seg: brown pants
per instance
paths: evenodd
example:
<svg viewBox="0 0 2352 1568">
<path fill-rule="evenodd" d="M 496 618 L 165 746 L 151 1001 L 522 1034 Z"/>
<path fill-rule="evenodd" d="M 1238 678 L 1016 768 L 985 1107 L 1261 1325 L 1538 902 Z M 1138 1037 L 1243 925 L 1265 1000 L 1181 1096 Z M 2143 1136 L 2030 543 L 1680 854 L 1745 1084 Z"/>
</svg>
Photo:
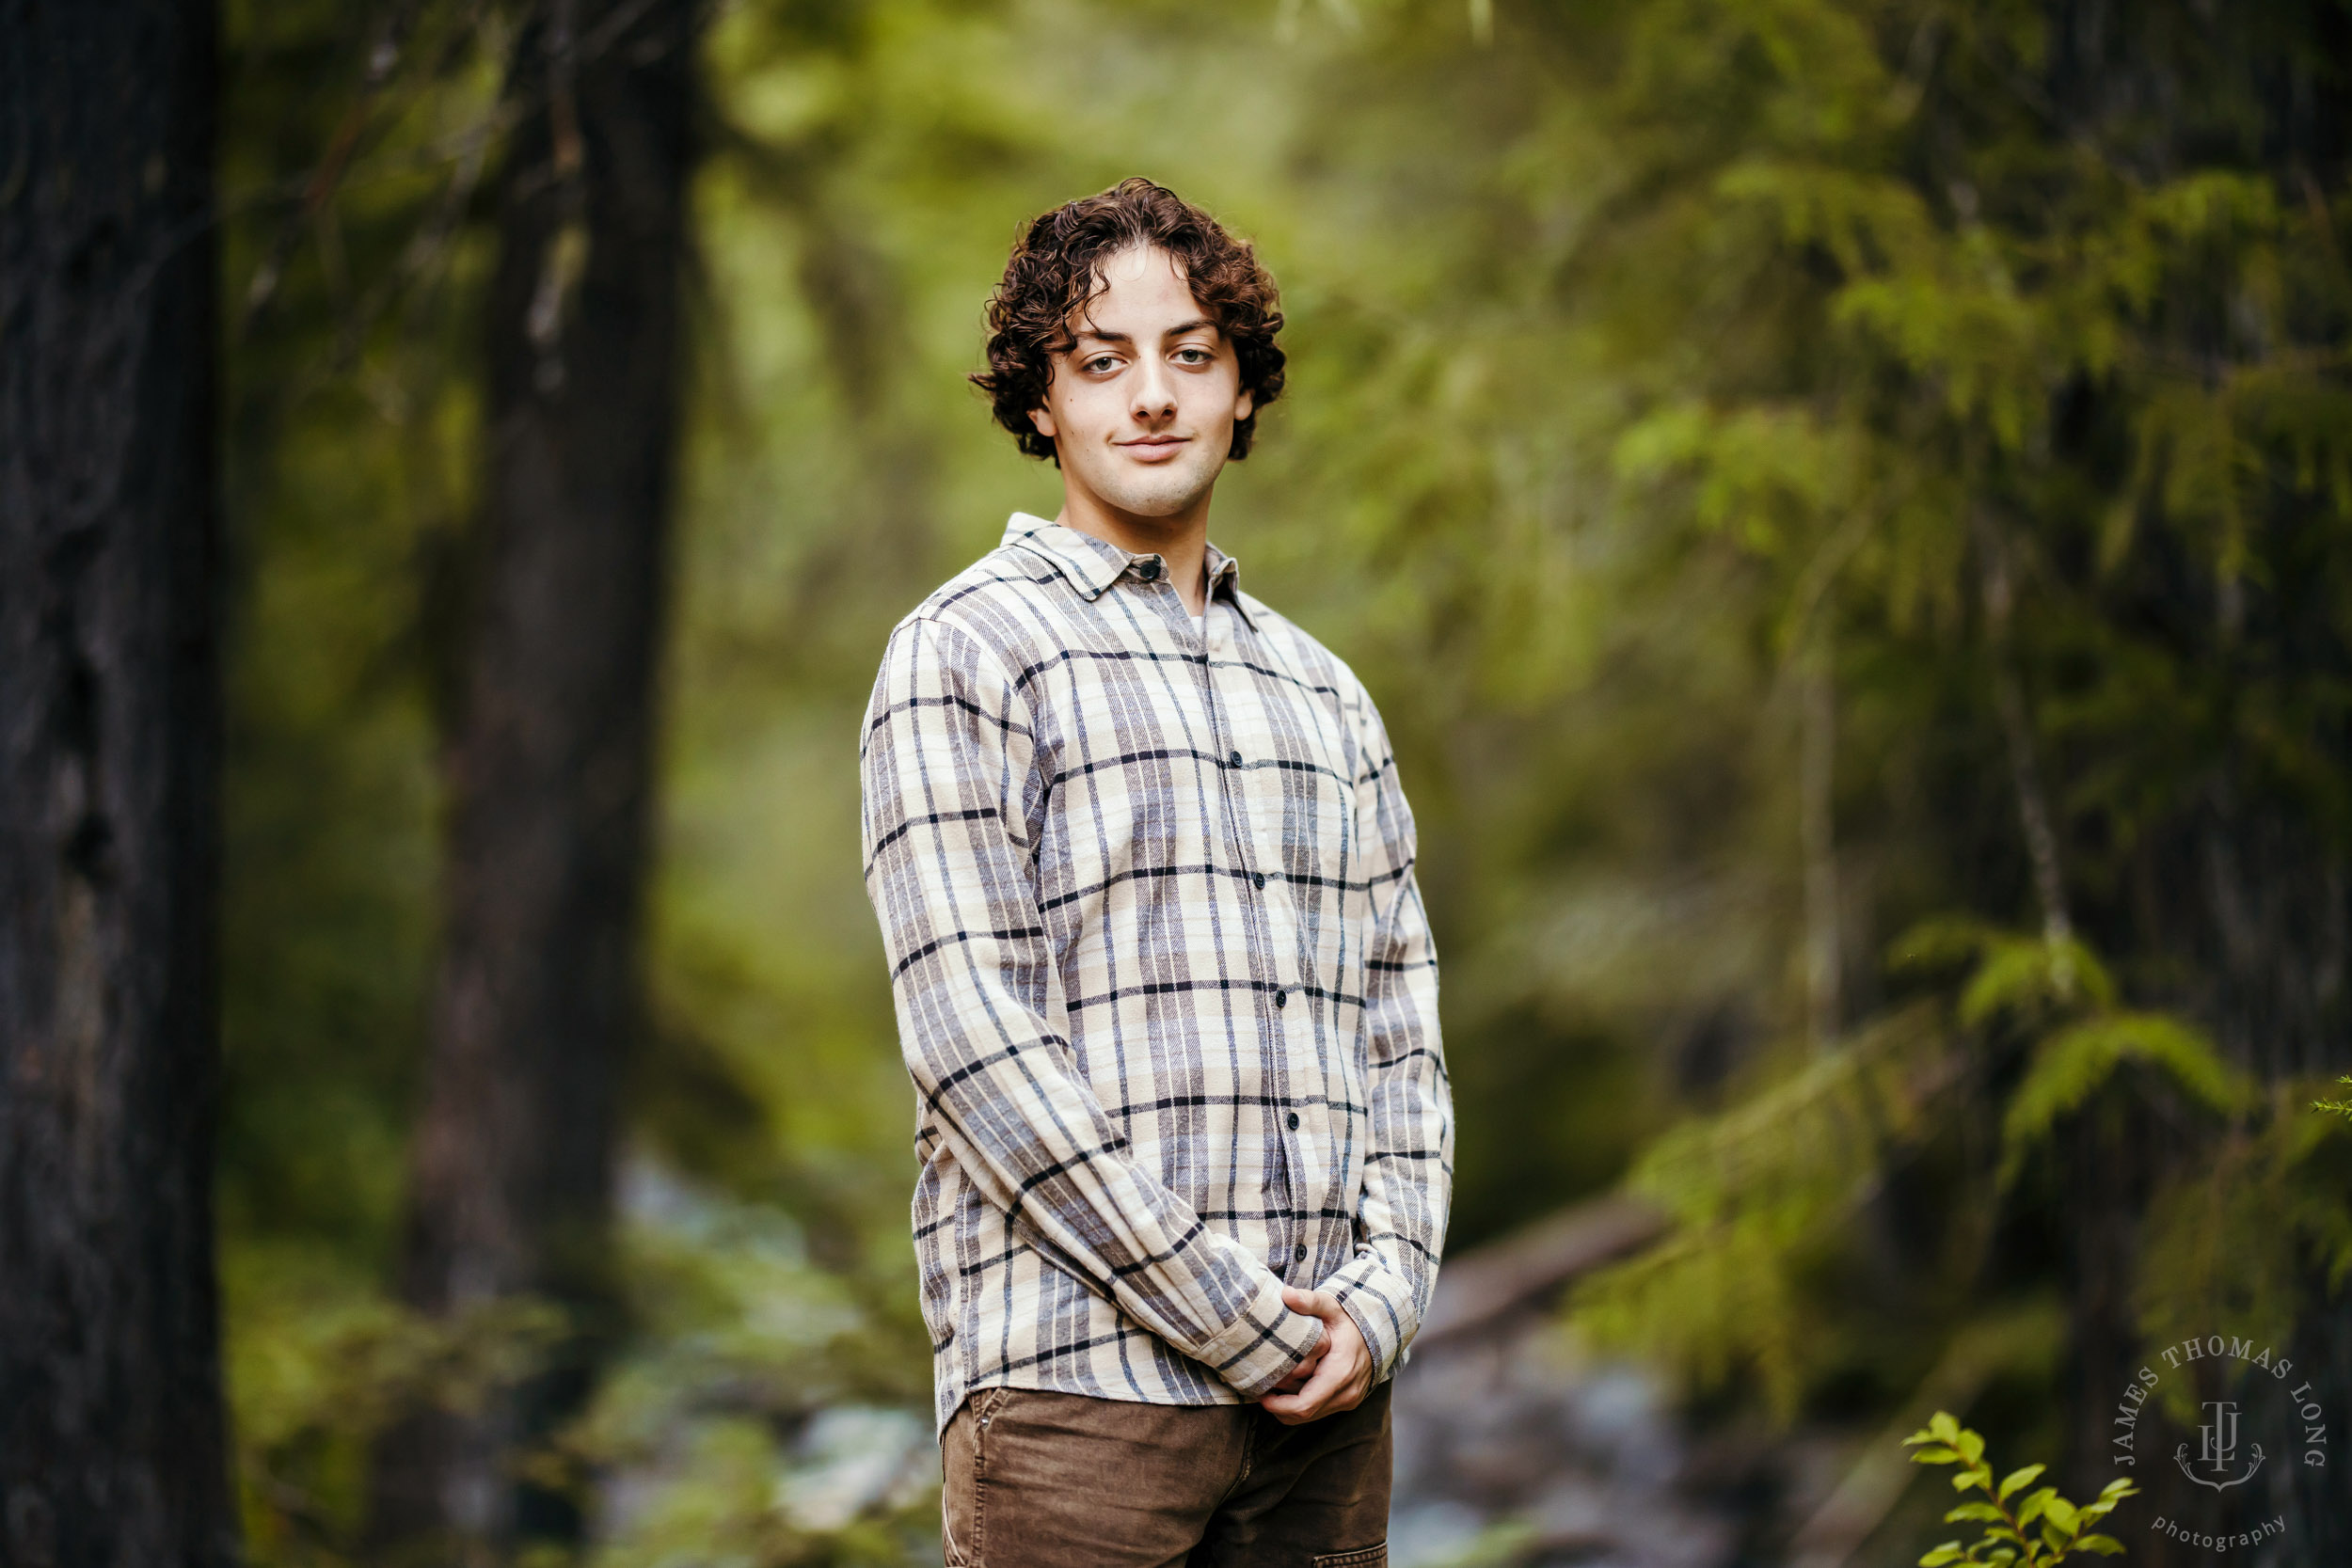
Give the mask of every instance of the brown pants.
<svg viewBox="0 0 2352 1568">
<path fill-rule="evenodd" d="M 996 1386 L 969 1395 L 943 1434 L 946 1564 L 958 1568 L 1384 1568 L 1391 1472 L 1389 1383 L 1383 1381 L 1355 1410 L 1288 1427 L 1256 1405 L 1168 1406 Z"/>
</svg>

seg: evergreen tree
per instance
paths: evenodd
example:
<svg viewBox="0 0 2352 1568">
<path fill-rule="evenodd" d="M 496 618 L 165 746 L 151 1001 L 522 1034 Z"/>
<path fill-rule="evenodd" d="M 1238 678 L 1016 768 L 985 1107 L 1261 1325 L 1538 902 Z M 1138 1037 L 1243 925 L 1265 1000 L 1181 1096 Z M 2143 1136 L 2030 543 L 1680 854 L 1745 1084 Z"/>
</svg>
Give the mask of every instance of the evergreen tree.
<svg viewBox="0 0 2352 1568">
<path fill-rule="evenodd" d="M 0 1560 L 24 1564 L 221 1565 L 236 1560 L 238 1537 L 226 1482 L 211 1195 L 218 1057 L 217 947 L 219 726 L 214 8 L 199 3 L 0 6 Z"/>
</svg>

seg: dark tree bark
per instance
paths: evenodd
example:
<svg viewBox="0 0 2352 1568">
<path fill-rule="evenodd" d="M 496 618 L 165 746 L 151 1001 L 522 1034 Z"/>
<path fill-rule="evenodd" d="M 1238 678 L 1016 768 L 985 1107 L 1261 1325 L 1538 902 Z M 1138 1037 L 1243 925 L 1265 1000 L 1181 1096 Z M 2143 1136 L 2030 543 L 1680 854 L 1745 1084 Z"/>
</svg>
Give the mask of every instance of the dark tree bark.
<svg viewBox="0 0 2352 1568">
<path fill-rule="evenodd" d="M 695 0 L 551 0 L 532 21 L 509 93 L 524 113 L 508 155 L 499 213 L 500 256 L 486 304 L 486 472 L 469 625 L 446 753 L 450 795 L 443 935 L 426 1095 L 411 1154 L 411 1219 L 402 1289 L 414 1306 L 448 1317 L 501 1298 L 534 1297 L 566 1307 L 573 1326 L 542 1373 L 479 1414 L 423 1417 L 391 1433 L 379 1451 L 373 1536 L 383 1554 L 501 1554 L 522 1540 L 576 1540 L 583 1523 L 576 1496 L 516 1479 L 516 1460 L 584 1400 L 612 1310 L 606 1275 L 620 1082 L 641 1015 L 636 956 L 647 840 L 656 683 L 678 406 L 696 21 Z"/>
<path fill-rule="evenodd" d="M 216 1061 L 217 721 L 215 234 L 212 227 L 215 19 L 203 0 L 0 0 L 0 1561 L 22 1568 L 229 1564 L 236 1555 L 224 1458 L 210 1193 Z"/>
</svg>

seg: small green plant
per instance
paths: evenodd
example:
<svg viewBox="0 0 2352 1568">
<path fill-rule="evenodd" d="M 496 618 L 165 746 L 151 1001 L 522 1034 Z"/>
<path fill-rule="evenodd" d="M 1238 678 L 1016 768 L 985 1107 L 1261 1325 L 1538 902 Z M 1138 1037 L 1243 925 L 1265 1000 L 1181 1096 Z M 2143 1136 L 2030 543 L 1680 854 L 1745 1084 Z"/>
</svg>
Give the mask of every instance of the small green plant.
<svg viewBox="0 0 2352 1568">
<path fill-rule="evenodd" d="M 1947 1522 L 1976 1521 L 1986 1526 L 1982 1539 L 1964 1549 L 1958 1541 L 1945 1543 L 1919 1558 L 1920 1568 L 1941 1568 L 1947 1564 L 2011 1565 L 2015 1568 L 2048 1568 L 2082 1552 L 2120 1556 L 2125 1548 L 2115 1538 L 2087 1529 L 2138 1489 L 2128 1479 L 2110 1481 L 2094 1501 L 2078 1507 L 2046 1485 L 2017 1497 L 2044 1472 L 2044 1465 L 2026 1465 L 1995 1482 L 1993 1468 L 1984 1457 L 1984 1439 L 1976 1432 L 1963 1428 L 1949 1413 L 1938 1411 L 1928 1426 L 1903 1440 L 1914 1447 L 1913 1463 L 1963 1466 L 1951 1479 L 1955 1491 L 1982 1490 L 1985 1497 L 1963 1502 L 1945 1514 Z"/>
<path fill-rule="evenodd" d="M 2314 1111 L 2335 1114 L 2352 1121 L 2352 1101 L 2313 1101 L 2312 1107 Z M 2339 1083 L 2352 1087 L 2352 1076 L 2347 1076 L 2339 1079 Z"/>
</svg>

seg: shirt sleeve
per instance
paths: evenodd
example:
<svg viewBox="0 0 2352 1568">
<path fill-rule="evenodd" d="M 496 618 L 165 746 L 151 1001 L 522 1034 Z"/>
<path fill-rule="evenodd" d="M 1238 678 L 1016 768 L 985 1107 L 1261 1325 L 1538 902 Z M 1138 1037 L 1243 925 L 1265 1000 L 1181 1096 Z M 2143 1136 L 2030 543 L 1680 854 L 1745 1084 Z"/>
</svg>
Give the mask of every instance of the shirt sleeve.
<svg viewBox="0 0 2352 1568">
<path fill-rule="evenodd" d="M 1140 1164 L 1084 1077 L 1059 1021 L 1055 961 L 1038 905 L 1030 819 L 1035 737 L 1027 703 L 998 658 L 974 635 L 932 617 L 906 621 L 894 634 L 875 687 L 861 746 L 865 879 L 885 942 L 904 1063 L 959 1165 L 1016 1229 L 1153 1333 L 1208 1367 L 1247 1398 L 1267 1392 L 1322 1339 L 1320 1321 L 1288 1310 L 1277 1276 L 1235 1240 L 1209 1227 L 1188 1203 Z"/>
<path fill-rule="evenodd" d="M 1356 1247 L 1354 1259 L 1322 1283 L 1337 1296 L 1365 1338 L 1379 1379 L 1394 1372 L 1424 1317 L 1435 1282 L 1449 1213 L 1454 1164 L 1453 1107 L 1438 1023 L 1437 958 L 1415 878 L 1416 838 L 1413 818 L 1398 781 L 1393 752 L 1378 716 L 1366 697 L 1366 752 L 1358 784 L 1359 833 L 1373 892 L 1374 918 L 1367 943 L 1365 1022 L 1370 1145 L 1354 1220 Z"/>
</svg>

